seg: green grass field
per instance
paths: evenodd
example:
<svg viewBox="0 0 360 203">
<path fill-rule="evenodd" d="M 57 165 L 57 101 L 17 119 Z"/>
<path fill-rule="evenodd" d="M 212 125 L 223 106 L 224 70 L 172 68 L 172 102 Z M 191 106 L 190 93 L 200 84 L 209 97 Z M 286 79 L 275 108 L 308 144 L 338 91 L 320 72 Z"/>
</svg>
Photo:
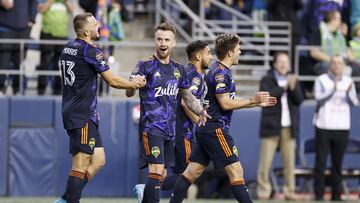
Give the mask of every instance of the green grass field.
<svg viewBox="0 0 360 203">
<path fill-rule="evenodd" d="M 1 198 L 0 196 L 0 203 L 51 203 L 53 202 L 55 198 L 47 197 L 49 198 Z M 137 203 L 136 199 L 134 198 L 127 199 L 123 198 L 85 198 L 81 200 L 81 203 Z M 203 199 L 199 200 L 184 201 L 184 203 L 237 203 L 236 201 L 232 200 L 224 200 L 218 199 L 214 200 Z M 270 201 L 255 201 L 255 203 L 267 203 L 265 202 L 277 203 L 322 203 L 322 202 L 316 201 L 318 202 L 310 201 L 293 201 L 295 202 L 288 201 L 284 201 L 272 200 Z M 162 198 L 161 203 L 166 203 L 170 201 L 167 199 L 163 199 Z M 355 201 L 345 201 L 348 202 L 355 203 L 359 203 L 359 199 Z M 323 201 L 323 202 L 324 203 L 327 201 Z"/>
</svg>

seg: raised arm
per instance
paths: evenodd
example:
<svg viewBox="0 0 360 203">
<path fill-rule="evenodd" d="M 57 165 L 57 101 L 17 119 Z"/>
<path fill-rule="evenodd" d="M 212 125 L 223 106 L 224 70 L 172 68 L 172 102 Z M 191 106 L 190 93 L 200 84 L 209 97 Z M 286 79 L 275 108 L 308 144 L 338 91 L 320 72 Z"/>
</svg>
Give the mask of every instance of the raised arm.
<svg viewBox="0 0 360 203">
<path fill-rule="evenodd" d="M 131 89 L 133 90 L 138 89 L 144 86 L 146 82 L 144 77 L 142 76 L 135 76 L 133 80 L 131 81 L 130 81 L 112 73 L 111 70 L 104 71 L 106 72 L 101 73 L 102 78 L 112 87 L 119 89 Z"/>
<path fill-rule="evenodd" d="M 249 108 L 257 106 L 268 107 L 266 106 L 271 106 L 275 105 L 277 101 L 275 97 L 271 97 L 269 93 L 270 92 L 258 92 L 253 96 L 247 99 L 239 98 L 240 97 L 230 98 L 230 97 L 229 93 L 217 94 L 216 93 L 216 97 L 222 109 L 226 111 L 228 110 L 232 110 L 244 108 Z"/>
</svg>

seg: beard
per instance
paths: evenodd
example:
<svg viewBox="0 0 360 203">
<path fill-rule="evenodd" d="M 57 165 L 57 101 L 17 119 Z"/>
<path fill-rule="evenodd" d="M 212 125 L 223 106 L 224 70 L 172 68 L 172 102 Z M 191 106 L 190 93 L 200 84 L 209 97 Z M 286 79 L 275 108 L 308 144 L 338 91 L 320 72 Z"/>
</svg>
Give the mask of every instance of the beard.
<svg viewBox="0 0 360 203">
<path fill-rule="evenodd" d="M 156 50 L 157 56 L 161 59 L 167 58 L 171 53 L 171 49 L 170 51 L 169 48 L 165 51 L 162 51 L 159 49 Z"/>
</svg>

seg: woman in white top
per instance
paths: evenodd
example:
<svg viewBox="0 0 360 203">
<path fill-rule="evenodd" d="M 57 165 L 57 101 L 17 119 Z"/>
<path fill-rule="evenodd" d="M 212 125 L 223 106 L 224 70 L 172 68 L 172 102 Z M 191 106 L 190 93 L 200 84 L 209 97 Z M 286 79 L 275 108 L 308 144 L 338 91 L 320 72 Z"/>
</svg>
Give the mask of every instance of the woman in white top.
<svg viewBox="0 0 360 203">
<path fill-rule="evenodd" d="M 325 182 L 324 172 L 326 165 L 326 159 L 329 151 L 331 155 L 332 165 L 331 169 L 332 179 L 332 200 L 340 200 L 341 184 L 341 176 L 342 162 L 348 140 L 350 125 L 350 106 L 357 105 L 359 101 L 357 97 L 353 80 L 349 77 L 343 74 L 345 66 L 343 58 L 340 56 L 333 56 L 331 59 L 329 72 L 321 75 L 316 78 L 314 91 L 317 104 L 317 109 L 314 118 L 314 123 L 316 130 L 315 144 L 316 148 L 316 153 L 314 173 L 314 184 L 316 200 L 322 200 L 323 198 Z"/>
</svg>

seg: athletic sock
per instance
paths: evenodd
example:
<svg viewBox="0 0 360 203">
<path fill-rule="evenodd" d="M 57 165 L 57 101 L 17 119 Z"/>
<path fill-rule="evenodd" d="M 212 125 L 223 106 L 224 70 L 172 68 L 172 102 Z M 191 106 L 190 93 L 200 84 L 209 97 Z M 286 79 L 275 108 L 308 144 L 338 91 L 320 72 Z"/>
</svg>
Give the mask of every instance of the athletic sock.
<svg viewBox="0 0 360 203">
<path fill-rule="evenodd" d="M 146 185 L 144 189 L 144 197 L 142 203 L 159 203 L 160 201 L 160 183 L 161 175 L 159 174 L 153 173 L 149 173 L 148 176 Z"/>
<path fill-rule="evenodd" d="M 238 202 L 243 203 L 252 203 L 252 201 L 248 192 L 248 190 L 245 184 L 244 180 L 239 180 L 241 181 L 235 181 L 232 183 L 231 184 L 231 189 L 233 194 L 237 200 Z"/>
<path fill-rule="evenodd" d="M 82 191 L 87 181 L 85 177 L 86 177 L 85 173 L 79 172 L 80 171 L 71 170 L 69 175 L 68 177 L 66 193 L 66 199 L 67 203 L 79 203 L 81 196 Z"/>
<path fill-rule="evenodd" d="M 90 181 L 92 177 L 91 176 L 89 172 L 87 171 L 85 172 L 84 181 L 83 187 L 82 189 L 85 187 L 88 182 L 89 181 Z M 64 193 L 61 197 L 63 200 L 67 200 L 67 193 L 68 187 L 66 187 L 66 191 Z"/>
<path fill-rule="evenodd" d="M 188 180 L 185 176 L 181 175 L 180 175 L 176 182 L 174 189 L 173 196 L 170 200 L 170 203 L 180 203 L 185 199 L 187 192 L 187 191 L 191 184 L 192 184 L 190 180 Z"/>
<path fill-rule="evenodd" d="M 161 185 L 161 189 L 164 190 L 172 190 L 174 187 L 177 180 L 179 176 L 178 174 L 173 174 L 169 176 L 166 176 L 166 177 L 162 183 Z"/>
</svg>

